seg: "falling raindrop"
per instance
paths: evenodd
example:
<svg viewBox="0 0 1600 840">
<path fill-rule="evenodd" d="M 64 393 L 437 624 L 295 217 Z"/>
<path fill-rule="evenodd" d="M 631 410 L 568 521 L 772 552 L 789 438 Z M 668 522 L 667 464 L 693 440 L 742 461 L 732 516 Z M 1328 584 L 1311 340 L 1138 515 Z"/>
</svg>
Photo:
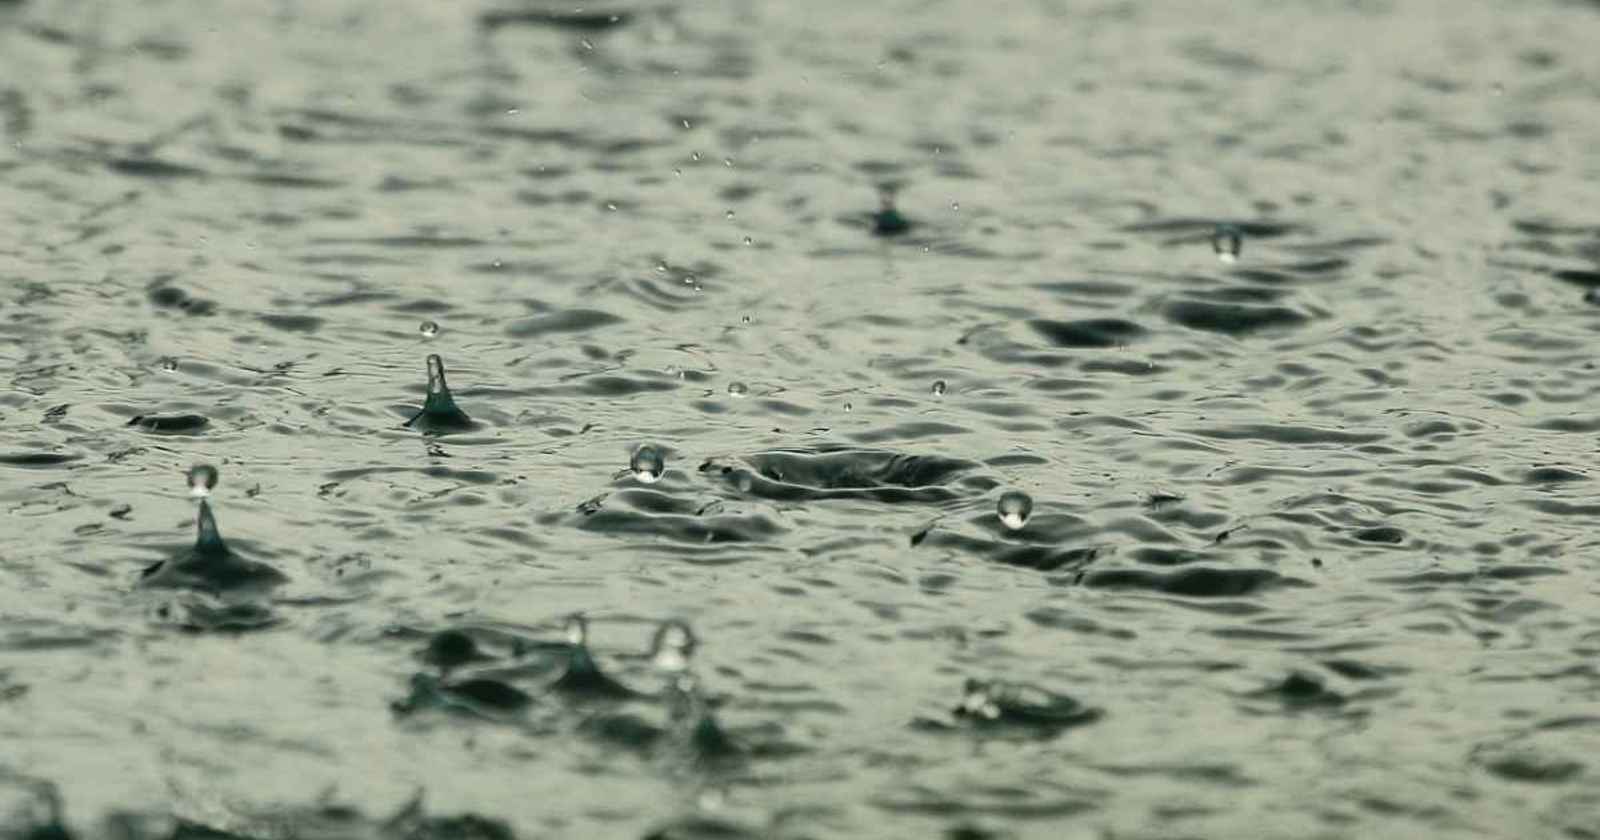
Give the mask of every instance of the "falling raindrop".
<svg viewBox="0 0 1600 840">
<path fill-rule="evenodd" d="M 177 360 L 172 357 L 164 357 L 160 363 L 162 370 L 169 372 L 177 371 L 179 365 Z"/>
<path fill-rule="evenodd" d="M 853 404 L 847 401 L 843 405 L 843 410 L 847 413 L 851 413 L 853 410 Z"/>
<path fill-rule="evenodd" d="M 421 335 L 425 338 L 432 338 L 438 335 L 440 329 L 438 324 L 434 321 L 428 320 L 421 323 L 419 330 Z"/>
<path fill-rule="evenodd" d="M 735 217 L 735 211 L 730 209 L 725 212 L 725 218 L 728 220 L 733 220 Z"/>
<path fill-rule="evenodd" d="M 746 314 L 741 317 L 741 322 L 747 325 L 753 322 L 752 316 Z"/>
<path fill-rule="evenodd" d="M 665 469 L 665 459 L 661 451 L 655 446 L 648 444 L 643 444 L 635 449 L 630 459 L 630 469 L 635 479 L 642 483 L 649 484 L 655 483 L 663 477 Z"/>
<path fill-rule="evenodd" d="M 1031 514 L 1033 503 L 1031 498 L 1023 492 L 1012 490 L 1001 495 L 997 505 L 997 513 L 1002 524 L 1007 528 L 1014 531 L 1022 528 Z"/>
<path fill-rule="evenodd" d="M 933 383 L 931 390 L 932 394 L 936 397 L 941 397 L 947 392 L 947 383 L 943 380 L 938 380 Z"/>
<path fill-rule="evenodd" d="M 192 497 L 201 498 L 208 497 L 217 484 L 219 479 L 218 469 L 209 464 L 196 464 L 189 469 L 186 475 L 186 479 Z"/>
<path fill-rule="evenodd" d="M 1219 261 L 1231 264 L 1238 260 L 1242 247 L 1242 232 L 1237 226 L 1223 224 L 1217 226 L 1213 232 L 1212 241 L 1213 249 Z"/>
<path fill-rule="evenodd" d="M 743 244 L 747 246 L 753 245 L 753 239 L 749 236 L 745 236 L 743 239 Z"/>
<path fill-rule="evenodd" d="M 952 211 L 959 212 L 960 208 L 959 202 L 952 202 L 951 207 Z"/>
<path fill-rule="evenodd" d="M 738 398 L 743 398 L 747 396 L 749 392 L 748 386 L 742 382 L 738 381 L 728 383 L 727 392 L 731 397 Z"/>
</svg>

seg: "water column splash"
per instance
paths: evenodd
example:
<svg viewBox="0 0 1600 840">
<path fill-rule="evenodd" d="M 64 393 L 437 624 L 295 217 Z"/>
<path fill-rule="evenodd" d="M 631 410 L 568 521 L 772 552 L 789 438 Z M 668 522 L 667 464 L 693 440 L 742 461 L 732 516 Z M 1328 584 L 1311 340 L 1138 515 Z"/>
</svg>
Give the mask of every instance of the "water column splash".
<svg viewBox="0 0 1600 840">
<path fill-rule="evenodd" d="M 438 354 L 428 355 L 426 364 L 428 376 L 425 402 L 421 410 L 404 424 L 408 427 L 415 427 L 427 433 L 437 434 L 474 428 L 477 424 L 457 406 L 449 389 L 442 359 Z"/>
</svg>

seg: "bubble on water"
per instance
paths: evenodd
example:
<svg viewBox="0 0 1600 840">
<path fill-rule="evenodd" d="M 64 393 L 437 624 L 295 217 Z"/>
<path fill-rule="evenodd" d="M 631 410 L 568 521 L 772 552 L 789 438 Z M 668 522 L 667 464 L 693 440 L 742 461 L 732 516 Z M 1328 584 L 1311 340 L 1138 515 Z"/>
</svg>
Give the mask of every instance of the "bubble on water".
<svg viewBox="0 0 1600 840">
<path fill-rule="evenodd" d="M 161 359 L 160 364 L 161 369 L 168 372 L 172 372 L 178 369 L 179 364 L 176 358 L 172 357 L 165 357 Z"/>
<path fill-rule="evenodd" d="M 1213 249 L 1219 261 L 1230 264 L 1238 260 L 1242 249 L 1242 232 L 1237 226 L 1222 224 L 1216 227 L 1212 236 Z"/>
<path fill-rule="evenodd" d="M 432 338 L 438 335 L 440 328 L 436 322 L 430 320 L 422 322 L 419 328 L 420 334 L 425 338 Z"/>
<path fill-rule="evenodd" d="M 747 396 L 749 392 L 748 386 L 742 382 L 738 381 L 728 383 L 727 392 L 729 396 L 736 398 L 743 398 Z"/>
<path fill-rule="evenodd" d="M 997 503 L 997 513 L 1002 524 L 1010 530 L 1018 530 L 1022 528 L 1031 514 L 1033 503 L 1032 499 L 1027 494 L 1020 491 L 1013 490 L 1003 493 Z"/>
<path fill-rule="evenodd" d="M 630 469 L 635 479 L 646 484 L 654 483 L 663 477 L 665 469 L 665 458 L 661 451 L 655 446 L 648 444 L 643 444 L 635 449 L 630 459 Z"/>
<path fill-rule="evenodd" d="M 190 468 L 186 474 L 186 480 L 190 490 L 190 495 L 196 498 L 203 498 L 209 496 L 219 481 L 219 472 L 215 467 L 209 464 L 196 464 Z"/>
<path fill-rule="evenodd" d="M 688 669 L 697 641 L 692 631 L 686 623 L 676 620 L 669 620 L 659 626 L 653 638 L 651 656 L 652 662 L 657 668 L 670 673 L 680 673 Z"/>
<path fill-rule="evenodd" d="M 943 380 L 937 380 L 932 384 L 931 391 L 934 397 L 941 397 L 947 392 L 947 383 Z"/>
</svg>

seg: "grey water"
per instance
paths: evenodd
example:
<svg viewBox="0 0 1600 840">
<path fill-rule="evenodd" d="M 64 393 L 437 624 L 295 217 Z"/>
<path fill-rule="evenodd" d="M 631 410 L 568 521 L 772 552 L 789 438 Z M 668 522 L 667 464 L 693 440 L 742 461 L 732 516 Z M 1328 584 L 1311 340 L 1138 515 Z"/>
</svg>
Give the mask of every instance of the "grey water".
<svg viewBox="0 0 1600 840">
<path fill-rule="evenodd" d="M 1600 4 L 1567 0 L 1027 0 L 464 2 L 11 0 L 0 3 L 0 620 L 0 836 L 104 838 L 1410 838 L 1600 837 L 1600 107 Z"/>
</svg>

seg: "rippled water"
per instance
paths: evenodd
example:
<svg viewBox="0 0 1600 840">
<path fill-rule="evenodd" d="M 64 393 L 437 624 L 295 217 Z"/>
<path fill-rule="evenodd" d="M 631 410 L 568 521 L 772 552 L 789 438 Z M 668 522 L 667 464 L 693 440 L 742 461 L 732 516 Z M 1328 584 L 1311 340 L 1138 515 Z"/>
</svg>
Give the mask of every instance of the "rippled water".
<svg viewBox="0 0 1600 840">
<path fill-rule="evenodd" d="M 654 2 L 627 0 L 575 14 L 557 2 L 0 2 L 0 354 L 11 385 L 0 398 L 0 816 L 14 833 L 56 825 L 84 837 L 1600 837 L 1600 572 L 1595 533 L 1600 390 L 1600 232 L 1595 3 L 1476 0 L 1268 2 Z M 240 566 L 206 567 L 183 472 L 213 462 L 222 478 L 206 501 Z M 429 436 L 413 425 L 435 352 L 473 428 Z M 640 658 L 660 622 L 678 617 L 699 637 L 687 690 Z M 563 622 L 578 610 L 602 676 L 575 677 Z M 1239 260 L 1220 262 L 1211 240 L 1219 223 L 1241 235 Z M 1033 500 L 1015 531 L 996 512 L 1010 489 Z M 909 230 L 873 217 L 888 183 Z M 665 472 L 636 474 L 641 444 L 657 446 Z"/>
</svg>

